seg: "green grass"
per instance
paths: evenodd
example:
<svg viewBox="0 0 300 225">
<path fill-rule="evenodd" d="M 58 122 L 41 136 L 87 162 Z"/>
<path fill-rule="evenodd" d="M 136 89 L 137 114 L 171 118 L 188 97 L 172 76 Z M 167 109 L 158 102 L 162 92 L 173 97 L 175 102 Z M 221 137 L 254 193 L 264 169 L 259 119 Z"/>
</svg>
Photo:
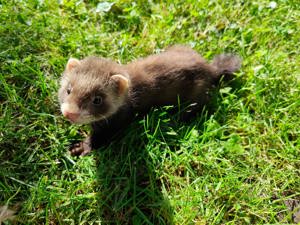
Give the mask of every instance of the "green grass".
<svg viewBox="0 0 300 225">
<path fill-rule="evenodd" d="M 294 223 L 293 215 L 298 209 L 290 210 L 286 202 L 300 199 L 300 120 L 299 116 L 300 102 L 300 53 L 299 48 L 300 6 L 297 0 L 278 0 L 275 8 L 270 8 L 270 1 L 191 1 L 136 1 L 117 1 L 108 12 L 97 12 L 97 1 L 16 1 L 0 1 L 0 203 L 18 211 L 16 219 L 19 224 L 226 224 L 255 224 Z M 124 63 L 139 57 L 151 54 L 170 45 L 179 43 L 190 45 L 209 60 L 216 54 L 223 52 L 235 52 L 243 58 L 243 65 L 229 89 L 224 86 L 215 93 L 211 104 L 214 109 L 212 114 L 204 112 L 188 124 L 178 122 L 176 115 L 170 115 L 167 108 L 153 109 L 143 120 L 133 123 L 122 138 L 86 157 L 73 159 L 68 153 L 68 145 L 74 140 L 80 140 L 88 131 L 89 127 L 70 125 L 60 114 L 57 98 L 58 81 L 69 57 L 83 57 L 89 55 L 105 56 Z"/>
</svg>

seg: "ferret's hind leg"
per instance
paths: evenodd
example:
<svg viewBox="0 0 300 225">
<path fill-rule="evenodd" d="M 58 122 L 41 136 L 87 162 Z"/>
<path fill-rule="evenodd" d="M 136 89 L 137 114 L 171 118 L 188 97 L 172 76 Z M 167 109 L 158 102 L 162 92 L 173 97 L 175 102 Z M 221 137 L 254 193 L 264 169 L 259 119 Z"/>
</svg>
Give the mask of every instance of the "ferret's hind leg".
<svg viewBox="0 0 300 225">
<path fill-rule="evenodd" d="M 188 104 L 180 113 L 180 118 L 179 116 L 180 121 L 184 122 L 188 122 L 192 120 L 197 114 L 199 112 L 200 112 L 203 107 L 203 105 L 197 102 L 193 102 L 195 103 Z"/>
<path fill-rule="evenodd" d="M 201 89 L 195 89 L 192 93 L 191 92 L 189 98 L 192 100 L 190 100 L 184 104 L 186 106 L 181 110 L 180 115 L 180 120 L 184 122 L 188 122 L 192 119 L 199 113 L 201 113 L 209 101 L 210 99 L 209 89 L 204 87 Z"/>
</svg>

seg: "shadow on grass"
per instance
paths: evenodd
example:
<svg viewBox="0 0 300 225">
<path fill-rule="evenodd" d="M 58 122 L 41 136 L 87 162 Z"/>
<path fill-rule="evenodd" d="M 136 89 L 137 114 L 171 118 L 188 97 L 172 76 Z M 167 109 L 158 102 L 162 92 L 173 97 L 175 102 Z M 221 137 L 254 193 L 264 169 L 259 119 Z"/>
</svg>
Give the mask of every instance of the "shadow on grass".
<svg viewBox="0 0 300 225">
<path fill-rule="evenodd" d="M 150 112 L 142 125 L 137 122 L 133 123 L 125 132 L 126 136 L 111 143 L 110 146 L 98 150 L 96 154 L 98 185 L 98 208 L 101 219 L 105 224 L 166 224 L 170 225 L 174 224 L 173 217 L 174 213 L 168 199 L 163 195 L 162 184 L 156 169 L 158 163 L 153 161 L 151 155 L 151 142 L 145 133 L 145 129 L 150 131 L 154 141 L 163 142 L 173 151 L 181 147 L 181 141 L 190 129 L 203 130 L 203 125 L 209 116 L 216 111 L 218 105 L 214 103 L 208 106 L 202 113 L 188 121 L 183 123 L 178 121 L 180 117 L 180 113 L 174 114 L 174 108 L 155 109 Z M 169 131 L 179 131 L 178 136 L 168 135 Z M 219 97 L 215 91 L 212 97 L 212 101 Z M 161 131 L 156 133 L 157 128 Z M 167 112 L 171 112 L 172 116 Z"/>
<path fill-rule="evenodd" d="M 161 191 L 161 184 L 155 172 L 149 156 L 143 143 L 139 142 L 140 137 L 135 137 L 131 140 L 122 140 L 115 142 L 110 147 L 103 151 L 99 150 L 96 156 L 99 193 L 98 200 L 99 212 L 101 219 L 105 224 L 173 224 L 173 212 L 168 200 L 163 195 Z"/>
</svg>

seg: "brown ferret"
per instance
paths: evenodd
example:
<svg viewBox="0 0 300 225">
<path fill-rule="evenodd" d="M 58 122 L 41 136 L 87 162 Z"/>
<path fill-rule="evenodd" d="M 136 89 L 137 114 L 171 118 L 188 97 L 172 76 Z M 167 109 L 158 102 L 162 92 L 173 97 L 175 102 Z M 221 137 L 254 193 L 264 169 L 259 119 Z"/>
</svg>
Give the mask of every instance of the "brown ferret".
<svg viewBox="0 0 300 225">
<path fill-rule="evenodd" d="M 208 63 L 196 52 L 189 47 L 179 46 L 174 46 L 159 54 L 152 55 L 148 57 L 134 61 L 126 65 L 119 64 L 108 59 L 93 57 L 88 57 L 82 60 L 78 60 L 73 58 L 69 59 L 61 80 L 61 86 L 59 90 L 59 99 L 61 110 L 63 115 L 72 122 L 82 124 L 91 123 L 92 127 L 92 134 L 83 141 L 74 145 L 71 149 L 71 155 L 84 155 L 97 148 L 107 141 L 132 121 L 136 114 L 145 114 L 152 106 L 173 105 L 177 105 L 178 101 L 188 103 L 193 103 L 194 111 L 201 109 L 208 100 L 208 91 L 219 81 L 222 76 L 230 76 L 240 68 L 240 61 L 239 57 L 225 54 L 216 56 L 212 63 Z"/>
</svg>

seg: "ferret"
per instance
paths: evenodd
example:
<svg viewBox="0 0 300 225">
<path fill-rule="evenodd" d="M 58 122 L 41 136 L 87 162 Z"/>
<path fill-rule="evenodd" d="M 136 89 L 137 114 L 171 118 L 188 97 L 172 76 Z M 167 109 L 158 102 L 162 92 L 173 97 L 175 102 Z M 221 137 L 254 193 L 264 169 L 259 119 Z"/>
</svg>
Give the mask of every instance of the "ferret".
<svg viewBox="0 0 300 225">
<path fill-rule="evenodd" d="M 218 83 L 222 76 L 229 77 L 240 68 L 241 62 L 240 57 L 228 54 L 222 54 L 215 57 L 211 63 L 206 62 L 197 52 L 190 48 L 185 46 L 174 46 L 161 53 L 142 58 L 125 65 L 120 64 L 105 58 L 89 57 L 79 60 L 71 57 L 68 61 L 60 83 L 60 88 L 58 93 L 61 111 L 64 117 L 73 123 L 82 124 L 91 124 L 92 128 L 91 135 L 81 142 L 74 145 L 70 150 L 72 155 L 82 156 L 88 154 L 92 149 L 96 149 L 109 140 L 117 133 L 131 123 L 137 114 L 145 114 L 151 107 L 167 105 L 174 105 L 178 104 L 178 99 L 184 103 L 191 103 L 195 106 L 195 111 L 202 108 L 209 100 L 208 95 L 208 91 Z"/>
</svg>

